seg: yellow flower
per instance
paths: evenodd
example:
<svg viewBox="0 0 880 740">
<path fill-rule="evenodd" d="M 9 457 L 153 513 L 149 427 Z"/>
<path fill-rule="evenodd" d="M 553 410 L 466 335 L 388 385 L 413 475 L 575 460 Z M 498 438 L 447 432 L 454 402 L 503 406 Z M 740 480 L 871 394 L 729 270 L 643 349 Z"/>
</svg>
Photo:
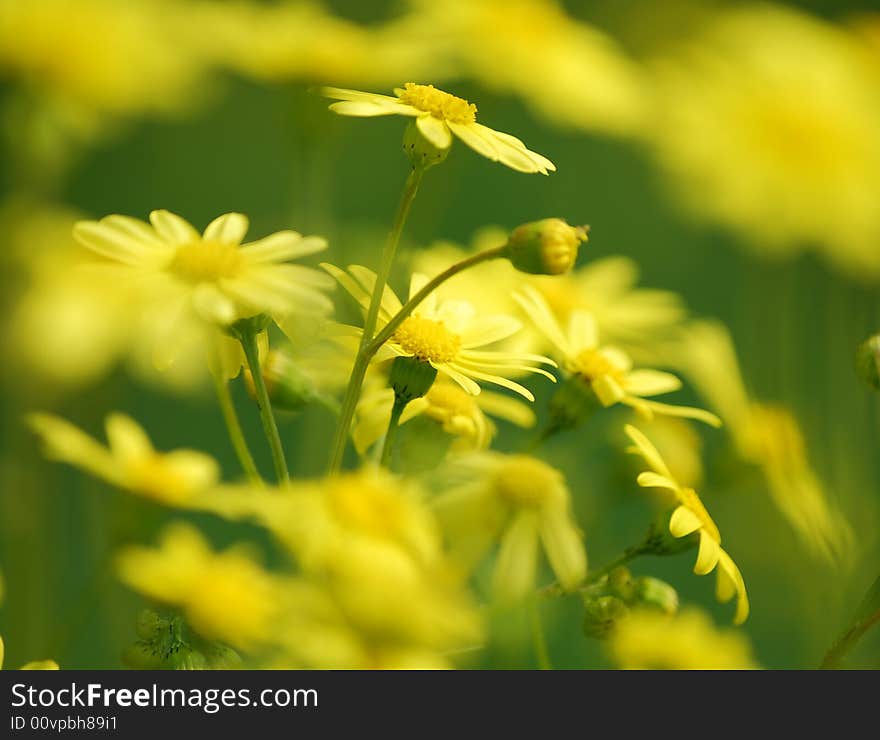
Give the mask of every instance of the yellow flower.
<svg viewBox="0 0 880 740">
<path fill-rule="evenodd" d="M 571 512 L 571 496 L 562 474 L 534 457 L 483 452 L 458 458 L 450 473 L 462 481 L 442 492 L 434 501 L 437 514 L 448 537 L 453 554 L 465 567 L 472 568 L 481 561 L 496 540 L 501 540 L 493 576 L 493 592 L 500 601 L 512 602 L 525 597 L 534 586 L 537 575 L 539 540 L 558 580 L 565 589 L 574 589 L 586 576 L 587 558 L 581 536 Z"/>
<path fill-rule="evenodd" d="M 330 287 L 325 276 L 313 269 L 284 263 L 326 249 L 326 241 L 319 237 L 303 237 L 294 231 L 281 231 L 254 242 L 241 244 L 248 227 L 248 217 L 237 213 L 228 213 L 213 220 L 201 235 L 185 220 L 165 210 L 157 210 L 150 213 L 150 224 L 124 216 L 108 216 L 99 221 L 83 221 L 75 226 L 74 235 L 84 246 L 118 266 L 120 274 L 143 279 L 163 277 L 163 284 L 174 286 L 174 294 L 184 300 L 205 320 L 222 326 L 262 313 L 281 317 L 296 312 L 313 313 L 329 312 L 332 304 L 323 291 Z"/>
<path fill-rule="evenodd" d="M 171 506 L 184 505 L 200 492 L 216 484 L 219 477 L 219 468 L 215 460 L 204 453 L 183 449 L 161 454 L 155 450 L 143 429 L 129 417 L 116 413 L 107 417 L 106 430 L 109 447 L 103 445 L 68 422 L 51 414 L 35 413 L 28 416 L 28 423 L 42 439 L 46 457 L 76 466 L 118 487 Z"/>
<path fill-rule="evenodd" d="M 637 610 L 622 618 L 611 633 L 608 646 L 612 659 L 620 668 L 634 670 L 749 670 L 758 668 L 747 640 L 741 633 L 731 630 L 718 630 L 704 613 L 696 610 L 687 610 L 675 615 L 668 615 L 656 610 Z"/>
<path fill-rule="evenodd" d="M 858 278 L 880 277 L 880 211 L 875 207 L 880 185 L 880 88 L 863 44 L 856 34 L 791 8 L 761 3 L 720 11 L 692 41 L 653 64 L 657 114 L 648 130 L 660 161 L 685 204 L 697 214 L 736 229 L 761 255 L 785 257 L 815 245 L 829 261 Z"/>
<path fill-rule="evenodd" d="M 594 317 L 587 312 L 576 310 L 571 313 L 566 331 L 564 330 L 541 294 L 530 286 L 524 286 L 518 297 L 522 306 L 532 318 L 536 326 L 554 347 L 564 369 L 587 384 L 605 408 L 620 403 L 630 406 L 649 420 L 655 414 L 697 419 L 713 426 L 720 426 L 720 421 L 715 415 L 701 409 L 667 404 L 645 399 L 644 397 L 676 391 L 682 386 L 680 380 L 670 373 L 646 369 L 632 369 L 632 362 L 624 351 L 615 347 L 600 346 L 598 328 Z"/>
<path fill-rule="evenodd" d="M 429 650 L 469 647 L 480 638 L 480 622 L 445 555 L 439 527 L 420 487 L 415 482 L 392 475 L 384 470 L 371 467 L 355 472 L 320 480 L 302 482 L 272 490 L 243 487 L 214 490 L 199 499 L 193 506 L 233 519 L 251 519 L 262 525 L 294 556 L 304 576 L 329 591 L 335 610 L 342 613 L 342 622 L 355 631 L 358 640 L 387 649 L 389 643 L 420 645 Z M 307 631 L 296 640 L 310 640 Z"/>
<path fill-rule="evenodd" d="M 545 157 L 529 150 L 519 139 L 476 122 L 476 105 L 429 85 L 406 83 L 404 88 L 395 88 L 395 97 L 330 87 L 323 89 L 323 95 L 341 101 L 331 105 L 330 109 L 342 115 L 364 117 L 399 115 L 414 118 L 417 128 L 427 141 L 440 150 L 449 150 L 454 135 L 475 151 L 490 160 L 500 162 L 519 172 L 545 174 L 556 169 L 555 165 Z"/>
<path fill-rule="evenodd" d="M 283 591 L 283 580 L 264 571 L 243 547 L 234 547 L 219 553 L 214 551 L 197 530 L 187 524 L 177 523 L 166 528 L 157 547 L 131 546 L 122 551 L 117 558 L 117 572 L 124 583 L 149 598 L 181 609 L 189 623 L 205 638 L 221 640 L 244 650 L 272 641 L 280 606 L 280 595 Z"/>
<path fill-rule="evenodd" d="M 531 401 L 535 398 L 528 389 L 510 379 L 511 375 L 526 372 L 541 374 L 555 381 L 551 374 L 540 368 L 540 364 L 555 364 L 541 355 L 507 352 L 491 348 L 494 344 L 515 334 L 522 326 L 518 320 L 506 315 L 480 316 L 468 301 L 443 301 L 432 292 L 402 323 L 385 344 L 386 355 L 412 357 L 428 363 L 473 395 L 481 393 L 477 380 L 495 384 L 510 389 Z M 353 264 L 347 273 L 332 265 L 322 265 L 365 310 L 368 305 L 375 280 L 374 272 Z M 379 313 L 378 331 L 403 307 L 391 288 L 386 287 Z M 414 274 L 410 284 L 410 296 L 415 295 L 428 280 L 424 275 Z"/>
<path fill-rule="evenodd" d="M 753 400 L 747 392 L 732 339 L 724 325 L 713 321 L 700 321 L 689 324 L 674 352 L 682 371 L 687 374 L 705 400 L 718 411 L 730 431 L 735 446 L 742 459 L 759 467 L 765 476 L 773 502 L 801 539 L 812 551 L 828 559 L 845 559 L 851 552 L 853 536 L 851 528 L 838 508 L 833 504 L 820 478 L 810 464 L 805 440 L 797 420 L 790 411 L 778 405 L 761 403 Z"/>
<path fill-rule="evenodd" d="M 666 338 L 680 323 L 687 313 L 679 295 L 670 291 L 635 287 L 639 276 L 639 267 L 630 257 L 618 255 L 595 259 L 571 274 L 552 278 L 539 277 L 530 282 L 543 296 L 559 321 L 564 324 L 575 310 L 586 311 L 594 317 L 601 335 L 606 342 L 623 345 L 630 353 L 642 352 L 660 339 Z"/>
<path fill-rule="evenodd" d="M 409 402 L 401 417 L 401 424 L 419 416 L 432 419 L 448 434 L 454 437 L 453 449 L 484 449 L 489 446 L 496 430 L 488 415 L 495 416 L 522 427 L 531 427 L 535 422 L 534 412 L 522 402 L 501 394 L 483 391 L 477 397 L 468 393 L 455 383 L 444 379 L 437 379 L 425 396 Z M 355 445 L 360 454 L 364 454 L 386 431 L 394 399 L 394 390 L 387 387 L 377 387 L 364 390 L 359 401 L 353 435 Z"/>
<path fill-rule="evenodd" d="M 626 432 L 635 445 L 631 451 L 642 456 L 651 469 L 638 475 L 639 486 L 660 489 L 671 492 L 677 505 L 669 521 L 669 531 L 674 537 L 681 538 L 697 532 L 699 537 L 699 549 L 693 572 L 704 576 L 717 568 L 716 595 L 719 601 L 726 602 L 736 596 L 736 608 L 734 622 L 741 625 L 749 615 L 749 603 L 742 574 L 732 559 L 721 547 L 721 534 L 695 490 L 681 486 L 671 473 L 654 445 L 635 427 L 626 425 Z"/>
</svg>

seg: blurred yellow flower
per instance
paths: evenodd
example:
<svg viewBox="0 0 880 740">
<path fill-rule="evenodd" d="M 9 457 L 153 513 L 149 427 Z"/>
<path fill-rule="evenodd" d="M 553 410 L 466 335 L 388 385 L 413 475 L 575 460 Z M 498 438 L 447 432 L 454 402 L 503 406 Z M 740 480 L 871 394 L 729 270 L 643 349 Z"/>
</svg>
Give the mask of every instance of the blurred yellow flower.
<svg viewBox="0 0 880 740">
<path fill-rule="evenodd" d="M 670 373 L 646 369 L 633 370 L 631 358 L 619 348 L 600 346 L 598 328 L 595 318 L 585 311 L 575 310 L 570 314 L 567 330 L 563 329 L 542 295 L 530 286 L 524 286 L 517 297 L 538 328 L 554 348 L 563 368 L 589 386 L 604 407 L 620 403 L 630 406 L 650 420 L 656 414 L 697 419 L 713 426 L 720 426 L 720 421 L 715 415 L 701 409 L 662 403 L 643 398 L 678 390 L 681 386 L 680 380 Z"/>
<path fill-rule="evenodd" d="M 704 576 L 717 568 L 716 595 L 719 601 L 726 602 L 736 596 L 736 607 L 734 622 L 741 625 L 749 615 L 749 604 L 744 581 L 740 571 L 732 559 L 720 546 L 721 538 L 720 532 L 694 489 L 681 486 L 673 476 L 657 450 L 644 434 L 630 424 L 624 427 L 634 446 L 631 451 L 642 456 L 651 470 L 640 474 L 638 480 L 639 486 L 662 489 L 672 494 L 677 505 L 669 521 L 669 531 L 674 537 L 681 538 L 697 532 L 699 536 L 699 549 L 693 572 Z"/>
<path fill-rule="evenodd" d="M 479 315 L 473 305 L 466 301 L 441 300 L 432 292 L 403 322 L 385 344 L 380 359 L 390 356 L 414 357 L 431 365 L 473 395 L 478 395 L 481 389 L 476 380 L 495 384 L 509 389 L 534 402 L 534 396 L 528 389 L 510 379 L 512 374 L 537 373 L 555 381 L 553 376 L 541 368 L 541 364 L 555 365 L 549 358 L 538 355 L 502 351 L 491 346 L 513 335 L 523 327 L 519 320 L 507 315 Z M 376 275 L 362 266 L 352 265 L 347 272 L 326 263 L 322 265 L 365 310 L 368 306 Z M 381 329 L 403 306 L 390 287 L 386 287 L 379 313 L 377 331 Z M 429 280 L 423 275 L 413 274 L 410 285 L 410 297 L 414 296 Z"/>
<path fill-rule="evenodd" d="M 130 417 L 117 413 L 107 416 L 106 431 L 109 447 L 105 446 L 65 420 L 46 413 L 33 413 L 28 416 L 28 423 L 43 441 L 45 455 L 51 459 L 76 466 L 113 485 L 170 506 L 186 505 L 194 496 L 216 484 L 219 478 L 219 466 L 213 458 L 206 454 L 192 450 L 182 449 L 167 453 L 157 452 L 142 428 Z"/>
<path fill-rule="evenodd" d="M 450 464 L 450 475 L 459 479 L 456 484 L 440 493 L 434 500 L 435 509 L 449 541 L 453 556 L 467 568 L 473 568 L 483 559 L 496 540 L 501 542 L 493 573 L 493 594 L 502 602 L 512 602 L 524 598 L 534 586 L 537 575 L 539 541 L 560 584 L 566 591 L 574 588 L 586 577 L 587 559 L 582 538 L 571 512 L 571 496 L 562 474 L 539 459 L 524 455 L 504 455 L 497 453 L 484 452 L 460 457 Z"/>
<path fill-rule="evenodd" d="M 758 668 L 747 640 L 739 631 L 717 629 L 703 612 L 688 609 L 676 615 L 665 614 L 656 610 L 636 610 L 623 618 L 616 624 L 608 642 L 608 648 L 613 661 L 622 669 L 637 670 L 749 670 Z"/>
<path fill-rule="evenodd" d="M 732 339 L 724 325 L 713 321 L 698 321 L 688 325 L 673 353 L 681 368 L 708 404 L 717 410 L 728 427 L 739 456 L 762 469 L 773 502 L 801 539 L 814 552 L 828 559 L 845 559 L 851 552 L 853 536 L 849 524 L 831 500 L 821 480 L 810 464 L 805 440 L 796 419 L 790 411 L 778 405 L 756 402 L 748 395 Z"/>
<path fill-rule="evenodd" d="M 518 94 L 530 105 L 553 120 L 569 126 L 617 134 L 630 134 L 641 125 L 644 112 L 644 96 L 640 71 L 611 38 L 600 31 L 573 18 L 555 0 L 447 0 L 442 3 L 414 0 L 414 13 L 402 22 L 408 32 L 437 47 L 448 55 L 459 74 L 477 79 L 489 88 Z"/>
<path fill-rule="evenodd" d="M 22 666 L 19 670 L 60 670 L 59 666 L 54 660 L 42 660 L 29 662 Z M 0 636 L 0 669 L 3 668 L 5 653 L 5 646 L 2 636 Z"/>
<path fill-rule="evenodd" d="M 191 626 L 205 638 L 220 640 L 243 649 L 250 649 L 273 640 L 278 624 L 284 580 L 267 572 L 252 558 L 247 548 L 240 546 L 216 553 L 196 529 L 183 523 L 174 523 L 165 529 L 157 547 L 133 546 L 124 549 L 117 557 L 117 572 L 124 583 L 149 598 L 181 609 Z"/>
<path fill-rule="evenodd" d="M 557 169 L 550 160 L 530 150 L 518 139 L 508 134 L 496 131 L 476 122 L 476 105 L 429 85 L 406 83 L 404 88 L 395 88 L 396 97 L 330 87 L 322 89 L 324 96 L 340 100 L 329 108 L 342 115 L 364 117 L 399 115 L 414 118 L 417 128 L 427 141 L 440 150 L 449 150 L 454 135 L 479 154 L 493 161 L 498 161 L 515 170 L 522 172 L 547 174 Z"/>
<path fill-rule="evenodd" d="M 819 247 L 829 261 L 858 278 L 880 277 L 880 211 L 876 207 L 880 184 L 880 90 L 861 40 L 854 34 L 796 10 L 779 5 L 751 4 L 718 12 L 697 37 L 652 65 L 656 97 L 655 118 L 647 131 L 659 159 L 682 198 L 694 212 L 738 230 L 762 255 L 785 256 L 810 247 Z"/>
<path fill-rule="evenodd" d="M 443 430 L 454 438 L 452 448 L 457 450 L 484 449 L 488 447 L 496 431 L 495 425 L 488 416 L 494 416 L 523 427 L 529 427 L 535 424 L 535 413 L 524 403 L 504 395 L 483 390 L 480 394 L 475 396 L 464 391 L 458 384 L 445 379 L 436 379 L 426 395 L 409 402 L 401 417 L 401 424 L 421 415 L 438 423 Z M 355 425 L 353 431 L 353 442 L 362 456 L 386 431 L 394 399 L 394 390 L 385 386 L 363 390 L 357 409 Z"/>
</svg>

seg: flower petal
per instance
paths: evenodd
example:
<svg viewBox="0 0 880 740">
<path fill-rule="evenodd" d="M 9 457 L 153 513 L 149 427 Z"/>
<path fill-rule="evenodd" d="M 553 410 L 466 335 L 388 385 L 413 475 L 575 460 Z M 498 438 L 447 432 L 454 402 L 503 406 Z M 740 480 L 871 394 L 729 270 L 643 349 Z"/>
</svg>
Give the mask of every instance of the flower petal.
<svg viewBox="0 0 880 740">
<path fill-rule="evenodd" d="M 295 231 L 285 230 L 243 245 L 240 250 L 241 255 L 253 262 L 280 262 L 295 259 L 321 251 L 327 248 L 327 241 L 323 237 L 313 236 L 303 237 Z"/>
<path fill-rule="evenodd" d="M 443 150 L 447 149 L 451 146 L 452 140 L 452 134 L 445 122 L 431 115 L 421 115 L 416 120 L 416 125 L 423 136 L 434 146 L 438 149 Z"/>
<path fill-rule="evenodd" d="M 685 506 L 679 506 L 674 510 L 669 522 L 669 530 L 672 535 L 677 538 L 684 537 L 698 530 L 702 526 L 702 522 L 696 514 Z"/>
<path fill-rule="evenodd" d="M 557 578 L 564 589 L 571 590 L 584 580 L 587 570 L 587 557 L 581 536 L 565 507 L 558 505 L 546 506 L 539 516 L 539 531 L 546 555 Z"/>
<path fill-rule="evenodd" d="M 705 531 L 701 531 L 699 548 L 696 562 L 693 570 L 696 575 L 704 575 L 709 573 L 715 568 L 719 560 L 722 551 L 718 541 Z"/>
<path fill-rule="evenodd" d="M 248 229 L 249 223 L 248 219 L 244 214 L 238 213 L 227 213 L 216 218 L 205 228 L 203 239 L 215 241 L 227 244 L 240 244 Z"/>
<path fill-rule="evenodd" d="M 190 224 L 179 216 L 166 210 L 155 210 L 150 213 L 150 221 L 162 239 L 171 244 L 178 245 L 201 240 L 200 234 Z"/>
<path fill-rule="evenodd" d="M 508 603 L 517 601 L 525 597 L 534 586 L 537 567 L 538 531 L 536 515 L 533 511 L 521 511 L 516 514 L 503 535 L 493 574 L 493 592 L 500 601 Z"/>
</svg>

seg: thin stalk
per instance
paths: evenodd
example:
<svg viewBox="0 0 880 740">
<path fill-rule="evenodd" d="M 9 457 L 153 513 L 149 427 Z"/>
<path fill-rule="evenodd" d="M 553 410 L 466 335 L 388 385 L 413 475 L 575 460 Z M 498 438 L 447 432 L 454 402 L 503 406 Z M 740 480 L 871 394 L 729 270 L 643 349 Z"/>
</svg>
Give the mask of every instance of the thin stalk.
<svg viewBox="0 0 880 740">
<path fill-rule="evenodd" d="M 530 598 L 528 603 L 529 617 L 532 639 L 536 660 L 540 670 L 552 670 L 552 666 L 541 619 L 539 604 L 535 598 Z"/>
<path fill-rule="evenodd" d="M 392 408 L 388 426 L 384 440 L 380 460 L 380 466 L 390 469 L 390 463 L 394 445 L 399 427 L 401 415 L 409 402 L 396 395 Z"/>
<path fill-rule="evenodd" d="M 269 444 L 278 483 L 288 483 L 289 475 L 282 445 L 275 418 L 272 409 L 268 393 L 261 370 L 256 335 L 254 331 L 242 331 L 237 335 L 241 344 L 253 379 L 256 398 L 264 431 Z"/>
<path fill-rule="evenodd" d="M 218 401 L 232 446 L 243 470 L 251 482 L 262 484 L 262 480 L 246 441 L 231 395 L 228 382 L 218 374 L 212 373 L 214 380 L 215 388 Z"/>
<path fill-rule="evenodd" d="M 650 552 L 650 548 L 645 543 L 627 548 L 619 557 L 602 567 L 589 573 L 582 584 L 579 586 L 578 591 L 586 591 L 594 584 L 617 568 L 626 564 L 643 554 Z M 539 594 L 543 596 L 558 596 L 566 593 L 559 583 L 554 583 L 542 588 Z"/>
<path fill-rule="evenodd" d="M 366 314 L 360 345 L 342 403 L 328 464 L 328 472 L 333 473 L 338 471 L 341 467 L 349 432 L 362 385 L 371 356 L 365 351 L 373 336 L 383 295 L 393 265 L 401 235 L 413 201 L 416 195 L 424 172 L 423 168 L 413 168 L 408 176 L 391 231 L 384 247 L 381 265 L 377 274 L 372 296 Z"/>
<path fill-rule="evenodd" d="M 862 602 L 849 628 L 842 634 L 838 638 L 827 652 L 820 666 L 821 669 L 833 669 L 839 667 L 844 657 L 873 625 L 880 623 L 880 576 L 874 582 Z"/>
</svg>

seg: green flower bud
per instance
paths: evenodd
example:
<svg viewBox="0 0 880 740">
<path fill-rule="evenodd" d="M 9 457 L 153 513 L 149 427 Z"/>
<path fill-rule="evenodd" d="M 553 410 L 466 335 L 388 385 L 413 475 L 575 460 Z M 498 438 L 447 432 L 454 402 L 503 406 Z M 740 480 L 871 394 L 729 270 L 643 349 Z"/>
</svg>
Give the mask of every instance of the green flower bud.
<svg viewBox="0 0 880 740">
<path fill-rule="evenodd" d="M 880 390 L 880 334 L 876 334 L 863 342 L 858 348 L 856 355 L 856 368 L 859 375 L 862 380 L 867 383 L 869 387 L 875 390 Z"/>
<path fill-rule="evenodd" d="M 564 220 L 557 218 L 550 218 L 521 225 L 511 232 L 506 248 L 505 254 L 516 269 L 530 274 L 547 275 L 559 275 L 570 271 L 576 262 L 580 244 L 588 239 L 589 226 L 570 226 Z"/>
<path fill-rule="evenodd" d="M 679 605 L 679 600 L 676 590 L 666 582 L 649 576 L 639 578 L 634 582 L 635 590 L 635 601 L 640 604 L 658 609 L 663 612 L 671 615 L 677 613 Z"/>
<path fill-rule="evenodd" d="M 285 353 L 270 349 L 261 364 L 261 370 L 270 400 L 274 409 L 293 412 L 299 411 L 309 404 L 317 403 L 335 412 L 339 412 L 339 404 L 336 399 L 316 389 L 311 379 L 302 372 Z M 246 367 L 243 372 L 246 387 L 250 396 L 255 399 L 256 395 L 252 374 Z"/>
<path fill-rule="evenodd" d="M 390 373 L 389 384 L 394 390 L 396 399 L 400 402 L 405 404 L 426 394 L 431 387 L 437 375 L 437 370 L 428 362 L 419 360 L 414 357 L 396 357 L 392 363 Z"/>
<path fill-rule="evenodd" d="M 628 614 L 629 609 L 619 597 L 608 595 L 591 598 L 584 598 L 585 611 L 582 623 L 582 628 L 585 635 L 597 639 L 605 639 L 613 628 L 617 621 Z"/>
<path fill-rule="evenodd" d="M 424 170 L 441 163 L 445 160 L 451 147 L 447 147 L 443 149 L 438 148 L 423 135 L 416 124 L 414 119 L 405 128 L 403 140 L 403 148 L 414 168 Z"/>
<path fill-rule="evenodd" d="M 619 598 L 628 604 L 632 602 L 636 594 L 636 582 L 627 568 L 623 567 L 619 567 L 610 572 L 607 577 L 606 587 L 609 593 Z"/>
<path fill-rule="evenodd" d="M 266 314 L 258 314 L 253 316 L 241 319 L 231 324 L 226 328 L 226 332 L 239 340 L 242 336 L 247 336 L 251 334 L 257 336 L 269 326 L 271 322 L 271 317 Z"/>
<path fill-rule="evenodd" d="M 138 642 L 127 647 L 122 653 L 121 658 L 123 665 L 130 669 L 137 670 L 162 670 L 170 668 L 162 656 L 156 654 L 150 646 L 143 642 Z"/>
</svg>

